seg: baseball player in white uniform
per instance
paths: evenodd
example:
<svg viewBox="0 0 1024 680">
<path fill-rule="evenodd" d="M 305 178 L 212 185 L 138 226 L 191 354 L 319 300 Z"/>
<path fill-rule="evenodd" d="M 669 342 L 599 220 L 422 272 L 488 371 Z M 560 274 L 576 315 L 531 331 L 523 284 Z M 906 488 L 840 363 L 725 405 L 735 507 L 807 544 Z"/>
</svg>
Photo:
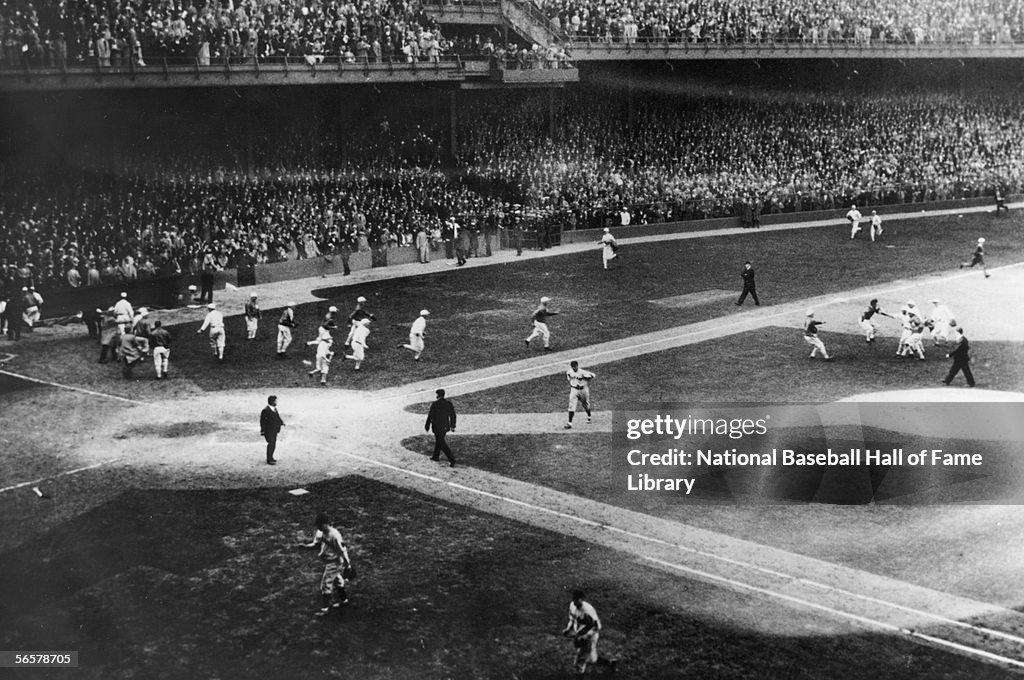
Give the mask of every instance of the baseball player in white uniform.
<svg viewBox="0 0 1024 680">
<path fill-rule="evenodd" d="M 805 342 L 812 347 L 810 358 L 815 358 L 819 352 L 825 360 L 831 360 L 824 344 L 818 336 L 817 326 L 825 324 L 814 319 L 815 311 L 809 309 L 806 313 L 803 335 Z"/>
<path fill-rule="evenodd" d="M 121 333 L 127 333 L 130 329 L 134 316 L 134 312 L 133 307 L 127 298 L 127 292 L 121 292 L 120 298 L 114 306 L 115 321 L 119 325 Z"/>
<path fill-rule="evenodd" d="M 939 299 L 932 300 L 933 307 L 928 322 L 930 325 L 932 338 L 935 345 L 940 346 L 954 341 L 956 323 L 955 318 L 951 310 L 946 306 L 941 303 Z"/>
<path fill-rule="evenodd" d="M 578 406 L 582 406 L 587 414 L 587 423 L 592 422 L 592 417 L 589 387 L 589 383 L 596 375 L 580 368 L 577 360 L 570 363 L 570 369 L 566 371 L 566 377 L 570 387 L 568 407 L 568 420 L 563 429 L 571 429 L 574 416 Z"/>
<path fill-rule="evenodd" d="M 925 360 L 923 349 L 923 339 L 926 328 L 923 318 L 909 310 L 906 316 L 906 336 L 900 356 L 907 356 L 912 353 L 916 353 L 920 362 Z"/>
<path fill-rule="evenodd" d="M 319 372 L 321 385 L 327 385 L 327 378 L 330 368 L 330 363 L 333 358 L 333 339 L 328 328 L 324 324 L 318 328 L 318 338 L 307 342 L 307 345 L 316 345 L 315 368 L 308 372 L 311 377 Z"/>
<path fill-rule="evenodd" d="M 322 605 L 316 616 L 326 616 L 332 607 L 339 608 L 349 602 L 346 589 L 345 569 L 352 567 L 345 542 L 339 531 L 330 524 L 326 514 L 320 512 L 315 519 L 316 529 L 313 540 L 309 543 L 301 543 L 299 547 L 319 549 L 318 557 L 325 566 L 320 583 L 320 590 L 322 597 Z"/>
<path fill-rule="evenodd" d="M 606 666 L 609 673 L 614 673 L 617 665 L 617 660 L 601 656 L 598 652 L 598 642 L 602 625 L 595 608 L 583 599 L 585 595 L 583 591 L 577 590 L 572 593 L 572 600 L 569 606 L 569 617 L 567 625 L 562 632 L 563 636 L 572 637 L 574 650 L 573 667 L 576 678 L 583 677 L 586 673 L 587 665 L 599 665 Z"/>
<path fill-rule="evenodd" d="M 352 334 L 351 347 L 352 351 L 352 355 L 346 355 L 346 359 L 351 359 L 355 361 L 354 370 L 361 370 L 361 364 L 365 357 L 365 352 L 368 348 L 367 339 L 370 332 L 369 328 L 370 322 L 370 318 L 364 318 L 355 323 L 355 328 Z"/>
<path fill-rule="evenodd" d="M 408 349 L 414 352 L 414 360 L 419 361 L 425 346 L 424 341 L 425 329 L 427 321 L 426 317 L 431 313 L 426 309 L 422 309 L 419 316 L 413 323 L 410 330 L 409 343 L 402 345 L 403 348 Z"/>
<path fill-rule="evenodd" d="M 226 344 L 226 338 L 223 314 L 216 307 L 216 303 L 212 303 L 207 304 L 208 312 L 197 334 L 201 334 L 208 329 L 209 333 L 209 343 L 215 357 L 219 362 L 223 362 L 224 353 Z"/>
<path fill-rule="evenodd" d="M 244 307 L 244 314 L 247 332 L 247 340 L 253 340 L 256 338 L 261 312 L 258 302 L 258 294 L 252 293 L 249 300 Z"/>
<path fill-rule="evenodd" d="M 605 228 L 601 239 L 599 242 L 602 246 L 603 268 L 607 270 L 609 262 L 617 256 L 617 243 L 609 228 Z"/>
<path fill-rule="evenodd" d="M 850 238 L 853 239 L 860 230 L 861 232 L 860 222 L 863 216 L 856 206 L 857 205 L 852 205 L 850 210 L 846 213 L 846 219 L 850 222 L 851 228 L 851 234 Z"/>
<path fill-rule="evenodd" d="M 882 220 L 875 210 L 872 210 L 872 214 L 870 222 L 870 231 L 871 241 L 874 242 L 878 236 L 879 236 L 883 233 Z"/>
</svg>

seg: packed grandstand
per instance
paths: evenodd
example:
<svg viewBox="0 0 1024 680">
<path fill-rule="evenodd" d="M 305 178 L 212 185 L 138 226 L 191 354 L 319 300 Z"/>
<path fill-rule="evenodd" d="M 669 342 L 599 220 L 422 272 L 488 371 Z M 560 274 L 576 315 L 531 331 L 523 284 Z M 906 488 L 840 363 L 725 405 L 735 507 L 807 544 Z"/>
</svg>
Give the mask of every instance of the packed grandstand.
<svg viewBox="0 0 1024 680">
<path fill-rule="evenodd" d="M 236 125 L 216 126 L 195 103 L 180 103 L 177 113 L 160 115 L 164 102 L 120 110 L 110 98 L 97 98 L 102 113 L 115 112 L 110 130 L 53 135 L 54 150 L 12 155 L 5 164 L 0 215 L 0 258 L 13 285 L 28 278 L 45 288 L 100 284 L 127 278 L 196 271 L 206 258 L 221 268 L 408 244 L 419 229 L 439 240 L 452 221 L 477 233 L 529 229 L 540 219 L 550 219 L 560 230 L 621 224 L 623 211 L 633 224 L 733 216 L 745 205 L 764 214 L 839 208 L 853 202 L 863 205 L 896 204 L 1017 193 L 1024 181 L 1024 124 L 1020 92 L 981 84 L 965 97 L 962 88 L 933 84 L 912 88 L 896 83 L 889 87 L 723 89 L 637 93 L 605 84 L 580 85 L 561 92 L 463 93 L 459 100 L 455 149 L 446 141 L 444 95 L 420 87 L 412 91 L 419 103 L 410 109 L 405 95 L 375 95 L 345 114 L 339 101 L 291 95 L 276 113 L 251 101 L 225 114 Z M 246 108 L 260 108 L 259 117 L 243 126 Z"/>
<path fill-rule="evenodd" d="M 396 1 L 326 2 L 244 0 L 218 3 L 133 1 L 119 0 L 104 3 L 85 0 L 72 2 L 11 0 L 0 4 L 0 67 L 51 66 L 85 63 L 104 67 L 133 65 L 139 67 L 167 58 L 192 60 L 200 63 L 290 57 L 333 58 L 348 61 L 435 60 L 445 55 L 489 56 L 499 49 L 493 35 L 444 35 L 419 2 Z M 573 41 L 633 42 L 642 41 L 678 41 L 709 44 L 748 42 L 827 44 L 1006 44 L 1024 40 L 1024 4 L 1017 0 L 862 0 L 834 4 L 817 0 L 696 0 L 692 2 L 598 2 L 594 0 L 541 0 L 540 7 L 557 25 L 570 47 Z"/>
</svg>

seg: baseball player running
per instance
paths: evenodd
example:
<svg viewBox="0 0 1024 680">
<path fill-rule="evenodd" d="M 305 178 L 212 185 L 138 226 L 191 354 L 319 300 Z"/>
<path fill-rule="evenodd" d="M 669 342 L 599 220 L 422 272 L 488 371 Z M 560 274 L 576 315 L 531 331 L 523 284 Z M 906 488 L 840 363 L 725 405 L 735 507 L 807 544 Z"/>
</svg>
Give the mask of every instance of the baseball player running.
<svg viewBox="0 0 1024 680">
<path fill-rule="evenodd" d="M 851 205 L 851 209 L 846 213 L 846 219 L 850 222 L 851 228 L 851 233 L 850 238 L 853 239 L 860 230 L 861 232 L 860 222 L 863 217 L 861 212 L 857 209 L 856 205 Z"/>
<path fill-rule="evenodd" d="M 542 297 L 538 307 L 531 316 L 533 324 L 533 330 L 529 336 L 525 339 L 526 346 L 529 347 L 532 340 L 538 337 L 542 338 L 545 350 L 550 352 L 550 331 L 546 323 L 548 317 L 558 315 L 559 312 L 549 310 L 548 305 L 550 301 L 550 297 Z"/>
<path fill-rule="evenodd" d="M 198 329 L 197 334 L 201 334 L 208 329 L 209 331 L 209 343 L 215 357 L 219 362 L 223 363 L 224 354 L 226 343 L 225 327 L 223 314 L 216 307 L 216 303 L 211 302 L 206 306 L 209 310 L 200 328 Z"/>
<path fill-rule="evenodd" d="M 426 309 L 422 309 L 419 316 L 413 323 L 410 329 L 409 342 L 408 344 L 401 345 L 401 347 L 414 352 L 414 360 L 419 361 L 425 346 L 424 339 L 427 320 L 426 318 L 431 313 Z"/>
<path fill-rule="evenodd" d="M 366 318 L 376 321 L 376 317 L 365 309 L 366 298 L 360 295 L 357 299 L 355 308 L 350 314 L 348 318 L 349 322 L 349 331 L 344 344 L 347 348 L 352 343 L 352 336 L 355 330 L 358 322 Z"/>
<path fill-rule="evenodd" d="M 582 406 L 587 415 L 587 423 L 592 422 L 592 418 L 589 383 L 596 375 L 580 368 L 578 361 L 573 360 L 570 364 L 570 369 L 566 371 L 566 377 L 570 387 L 568 407 L 568 419 L 563 429 L 571 429 L 573 420 L 578 406 Z"/>
<path fill-rule="evenodd" d="M 873 343 L 875 339 L 877 325 L 873 318 L 876 314 L 890 318 L 895 318 L 891 315 L 885 313 L 879 305 L 877 299 L 872 299 L 867 309 L 861 313 L 860 326 L 865 335 L 867 343 Z"/>
<path fill-rule="evenodd" d="M 872 210 L 872 213 L 870 221 L 870 233 L 871 241 L 873 242 L 883 233 L 882 218 L 878 215 L 876 210 Z"/>
<path fill-rule="evenodd" d="M 351 359 L 355 361 L 354 370 L 361 370 L 361 364 L 365 357 L 365 352 L 368 348 L 367 339 L 370 332 L 369 328 L 370 322 L 370 318 L 364 318 L 357 322 L 352 337 L 351 344 L 352 354 L 345 357 L 347 359 Z"/>
<path fill-rule="evenodd" d="M 985 278 L 989 278 L 989 273 L 987 272 L 987 268 L 984 257 L 984 249 L 985 239 L 982 237 L 978 238 L 976 247 L 970 262 L 961 262 L 959 268 L 962 269 L 965 267 L 972 268 L 976 265 L 981 265 Z"/>
<path fill-rule="evenodd" d="M 807 310 L 804 326 L 803 335 L 805 342 L 812 347 L 810 358 L 815 358 L 819 352 L 826 361 L 831 359 L 822 340 L 818 336 L 818 332 L 817 327 L 825 323 L 814 319 L 815 310 Z"/>
<path fill-rule="evenodd" d="M 307 345 L 316 345 L 316 353 L 315 366 L 313 370 L 309 371 L 309 375 L 312 376 L 319 373 L 321 378 L 320 382 L 322 386 L 327 384 L 327 378 L 330 368 L 330 363 L 334 356 L 333 347 L 333 338 L 330 333 L 330 330 L 326 324 L 319 326 L 317 338 L 307 342 Z"/>
</svg>

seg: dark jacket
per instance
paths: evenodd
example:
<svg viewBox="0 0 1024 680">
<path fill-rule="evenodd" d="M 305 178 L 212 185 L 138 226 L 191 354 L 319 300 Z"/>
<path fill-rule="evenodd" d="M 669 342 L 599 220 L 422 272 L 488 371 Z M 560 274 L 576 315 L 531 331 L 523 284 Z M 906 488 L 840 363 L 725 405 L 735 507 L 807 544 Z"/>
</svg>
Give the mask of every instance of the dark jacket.
<svg viewBox="0 0 1024 680">
<path fill-rule="evenodd" d="M 276 436 L 284 425 L 283 421 L 278 412 L 273 409 L 268 405 L 262 410 L 260 418 L 260 424 L 261 434 L 267 436 Z"/>
<path fill-rule="evenodd" d="M 440 431 L 445 432 L 456 429 L 456 413 L 452 402 L 445 398 L 438 398 L 430 407 L 424 428 L 431 429 L 436 432 Z"/>
<path fill-rule="evenodd" d="M 969 363 L 969 343 L 966 336 L 961 336 L 961 340 L 955 349 L 950 353 L 950 357 L 959 362 L 964 363 Z"/>
</svg>

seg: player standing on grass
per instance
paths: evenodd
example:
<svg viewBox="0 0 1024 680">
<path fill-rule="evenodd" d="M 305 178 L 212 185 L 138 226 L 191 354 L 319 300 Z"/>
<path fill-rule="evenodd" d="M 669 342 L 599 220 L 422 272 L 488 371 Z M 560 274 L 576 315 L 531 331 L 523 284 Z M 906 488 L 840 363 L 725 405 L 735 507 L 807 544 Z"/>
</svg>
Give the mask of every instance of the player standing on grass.
<svg viewBox="0 0 1024 680">
<path fill-rule="evenodd" d="M 571 429 L 575 413 L 579 404 L 583 407 L 587 415 L 587 423 L 592 422 L 592 416 L 589 389 L 589 381 L 596 377 L 593 373 L 580 368 L 576 360 L 570 362 L 570 369 L 566 371 L 566 376 L 570 386 L 568 409 L 568 420 L 563 429 Z"/>
<path fill-rule="evenodd" d="M 851 234 L 850 238 L 853 239 L 860 230 L 861 232 L 860 222 L 863 216 L 861 212 L 857 209 L 856 205 L 851 205 L 851 209 L 847 212 L 846 217 L 851 226 Z"/>
<path fill-rule="evenodd" d="M 258 302 L 258 294 L 252 293 L 249 300 L 244 307 L 244 314 L 246 325 L 248 340 L 255 340 L 261 315 L 261 311 Z"/>
<path fill-rule="evenodd" d="M 867 309 L 861 313 L 860 326 L 865 334 L 866 342 L 873 343 L 875 338 L 877 326 L 873 319 L 874 315 L 876 314 L 890 318 L 895 318 L 891 315 L 885 313 L 879 305 L 877 299 L 872 299 Z"/>
<path fill-rule="evenodd" d="M 807 310 L 804 326 L 803 335 L 805 342 L 812 347 L 810 358 L 815 358 L 819 352 L 826 361 L 831 359 L 827 352 L 826 347 L 819 337 L 817 327 L 826 323 L 814 320 L 814 310 Z"/>
<path fill-rule="evenodd" d="M 292 328 L 298 326 L 294 320 L 294 303 L 289 302 L 279 318 L 277 344 L 277 355 L 278 359 L 285 359 L 287 350 L 292 341 Z"/>
<path fill-rule="evenodd" d="M 168 377 L 169 361 L 171 338 L 169 333 L 166 329 L 162 327 L 162 321 L 156 320 L 149 335 L 149 341 L 151 346 L 156 376 L 157 379 L 164 379 Z"/>
<path fill-rule="evenodd" d="M 602 246 L 603 264 L 603 268 L 607 271 L 609 262 L 617 256 L 618 245 L 613 235 L 611 235 L 609 228 L 605 228 L 603 235 L 599 242 Z"/>
<path fill-rule="evenodd" d="M 870 233 L 871 241 L 874 242 L 883 232 L 881 217 L 878 215 L 876 210 L 872 210 L 872 214 L 870 224 Z"/>
<path fill-rule="evenodd" d="M 318 337 L 311 341 L 307 342 L 307 345 L 316 345 L 315 368 L 308 372 L 311 377 L 319 372 L 321 385 L 327 385 L 327 377 L 330 367 L 330 363 L 333 358 L 333 339 L 326 324 L 319 326 L 318 333 Z"/>
<path fill-rule="evenodd" d="M 324 564 L 324 571 L 321 578 L 320 589 L 322 600 L 321 607 L 315 615 L 326 616 L 332 608 L 338 609 L 349 602 L 346 589 L 345 571 L 351 568 L 351 562 L 342 536 L 336 528 L 331 526 L 325 513 L 319 513 L 315 518 L 316 530 L 312 542 L 299 544 L 304 548 L 319 548 L 318 557 Z M 334 600 L 332 605 L 332 595 Z"/>
<path fill-rule="evenodd" d="M 550 352 L 550 332 L 546 323 L 548 317 L 558 315 L 559 312 L 549 310 L 548 305 L 550 301 L 550 297 L 542 297 L 538 307 L 531 316 L 533 324 L 533 330 L 529 336 L 525 339 L 526 346 L 529 347 L 532 340 L 538 337 L 542 338 L 545 350 Z"/>
<path fill-rule="evenodd" d="M 215 357 L 222 364 L 226 345 L 226 340 L 224 320 L 223 315 L 220 311 L 216 309 L 216 303 L 211 302 L 207 306 L 209 310 L 197 334 L 201 334 L 205 330 L 209 329 L 209 343 Z"/>
<path fill-rule="evenodd" d="M 599 656 L 597 647 L 602 624 L 594 607 L 583 599 L 585 594 L 582 590 L 575 590 L 572 594 L 572 599 L 569 606 L 569 620 L 561 635 L 572 637 L 574 649 L 573 669 L 576 677 L 584 677 L 588 665 L 599 665 L 608 666 L 609 672 L 614 673 L 617 664 L 617 660 Z"/>
<path fill-rule="evenodd" d="M 980 263 L 986 279 L 990 276 L 987 270 L 984 257 L 984 249 L 985 239 L 982 237 L 978 238 L 976 247 L 970 262 L 961 262 L 959 268 L 962 269 L 966 267 L 972 268 Z"/>
<path fill-rule="evenodd" d="M 356 323 L 356 327 L 352 335 L 351 347 L 352 351 L 352 355 L 346 355 L 345 359 L 351 359 L 355 361 L 354 370 L 360 370 L 362 361 L 365 359 L 365 352 L 368 348 L 367 339 L 370 332 L 369 328 L 370 322 L 370 318 L 365 318 Z"/>
<path fill-rule="evenodd" d="M 414 360 L 419 361 L 425 346 L 424 337 L 427 320 L 426 318 L 431 313 L 426 309 L 422 309 L 419 316 L 411 325 L 408 344 L 400 345 L 400 348 L 404 348 L 414 352 Z"/>
</svg>

